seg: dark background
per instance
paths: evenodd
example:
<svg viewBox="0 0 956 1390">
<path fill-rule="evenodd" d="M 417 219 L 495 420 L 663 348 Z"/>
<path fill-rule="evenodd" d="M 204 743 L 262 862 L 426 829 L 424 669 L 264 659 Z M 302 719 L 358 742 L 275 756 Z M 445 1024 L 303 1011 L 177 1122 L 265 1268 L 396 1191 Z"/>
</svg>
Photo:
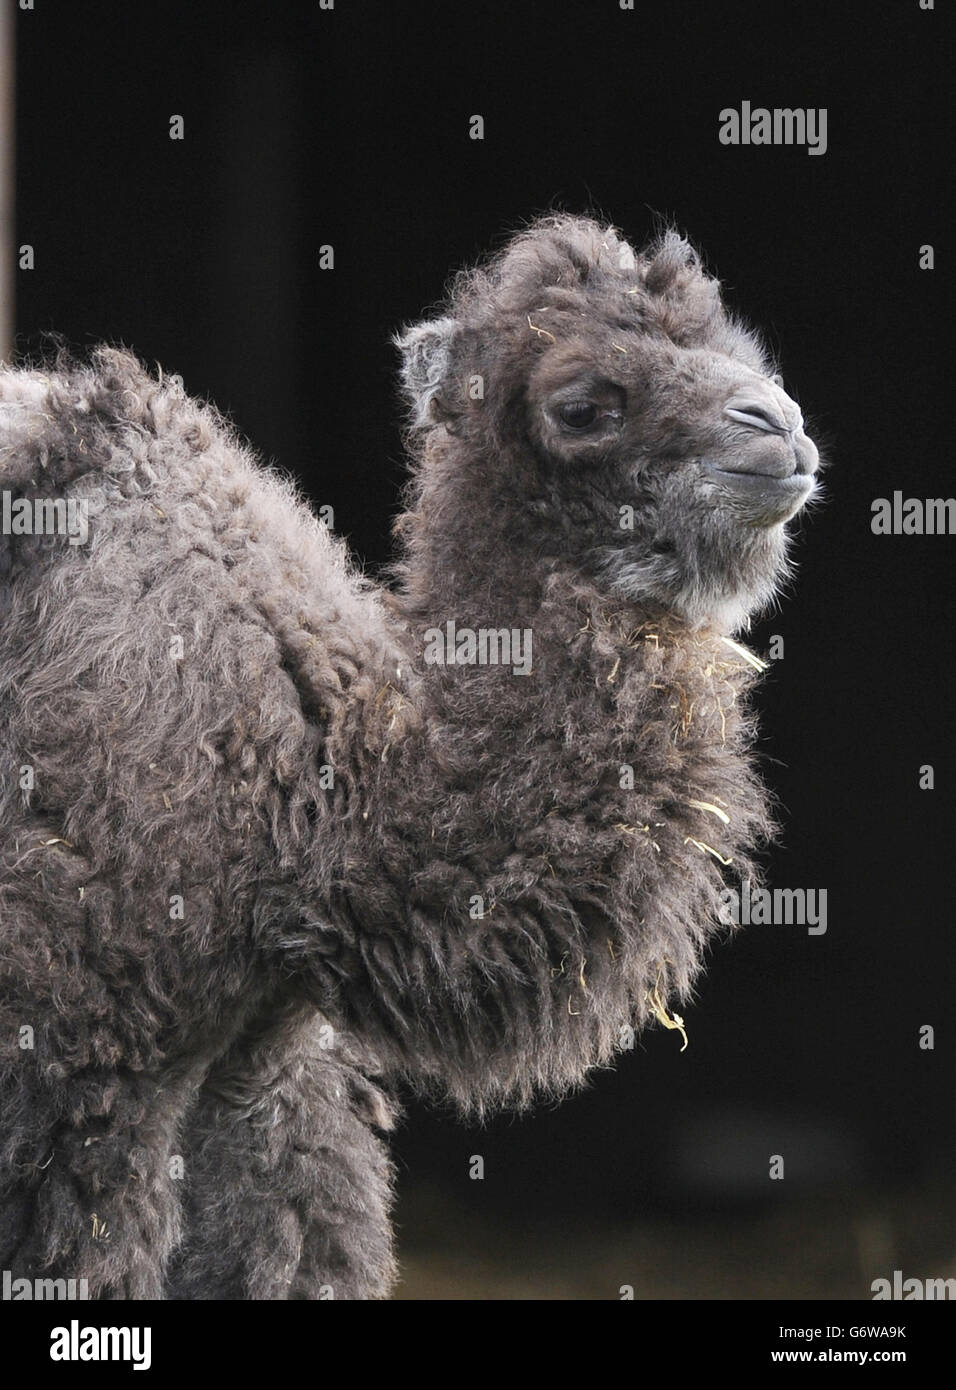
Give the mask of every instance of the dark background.
<svg viewBox="0 0 956 1390">
<path fill-rule="evenodd" d="M 874 537 L 869 504 L 880 495 L 948 496 L 952 490 L 951 389 L 943 374 L 949 251 L 942 200 L 953 147 L 943 97 L 950 52 L 946 17 L 917 3 L 641 3 L 628 13 L 615 1 L 336 0 L 335 7 L 42 0 L 18 17 L 17 243 L 34 245 L 36 269 L 18 273 L 18 349 L 33 352 L 52 329 L 79 347 L 120 340 L 221 405 L 264 454 L 295 473 L 372 570 L 385 561 L 403 473 L 391 333 L 438 301 L 447 275 L 547 208 L 601 212 L 640 243 L 664 214 L 690 234 L 725 283 L 732 306 L 765 330 L 794 393 L 831 459 L 826 504 L 800 525 L 798 584 L 749 639 L 758 652 L 778 633 L 786 645 L 759 693 L 766 774 L 781 801 L 786 829 L 769 865 L 773 885 L 827 889 L 829 931 L 818 938 L 797 927 L 753 927 L 717 948 L 687 1019 L 691 1047 L 655 1028 L 620 1065 L 561 1106 L 470 1132 L 448 1115 L 413 1105 L 395 1142 L 405 1296 L 611 1296 L 625 1282 L 642 1295 L 866 1297 L 875 1276 L 956 1274 L 953 1160 L 954 834 L 950 709 L 954 661 L 951 537 Z M 741 104 L 828 109 L 828 149 L 720 146 L 717 112 Z M 785 1155 L 785 1181 L 768 1180 L 769 1155 Z M 937 269 L 917 268 L 922 244 L 936 246 Z M 485 1156 L 485 1181 L 468 1179 L 470 1155 Z M 922 1024 L 936 1027 L 935 1051 L 917 1047 Z M 936 790 L 918 790 L 923 763 L 935 766 Z M 485 141 L 468 139 L 472 114 L 484 115 Z M 185 140 L 167 138 L 172 114 L 185 118 Z M 335 270 L 318 269 L 322 245 L 334 245 Z"/>
</svg>

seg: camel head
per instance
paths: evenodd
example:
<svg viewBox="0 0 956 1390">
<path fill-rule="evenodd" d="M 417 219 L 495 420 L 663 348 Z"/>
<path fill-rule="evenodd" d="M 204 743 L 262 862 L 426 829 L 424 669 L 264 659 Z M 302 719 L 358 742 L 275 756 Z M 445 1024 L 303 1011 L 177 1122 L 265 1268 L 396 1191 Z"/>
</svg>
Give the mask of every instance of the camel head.
<svg viewBox="0 0 956 1390">
<path fill-rule="evenodd" d="M 695 251 L 677 234 L 670 232 L 638 254 L 610 228 L 577 216 L 540 219 L 483 268 L 457 278 L 442 316 L 409 329 L 397 340 L 404 353 L 404 384 L 412 404 L 411 437 L 418 456 L 417 494 L 419 542 L 439 512 L 447 528 L 451 496 L 465 530 L 453 543 L 470 547 L 476 566 L 506 570 L 509 556 L 534 556 L 536 564 L 572 564 L 626 599 L 676 614 L 692 625 L 734 630 L 770 599 L 787 568 L 787 525 L 817 492 L 818 455 L 797 404 L 785 391 L 757 338 L 730 315 Z"/>
</svg>

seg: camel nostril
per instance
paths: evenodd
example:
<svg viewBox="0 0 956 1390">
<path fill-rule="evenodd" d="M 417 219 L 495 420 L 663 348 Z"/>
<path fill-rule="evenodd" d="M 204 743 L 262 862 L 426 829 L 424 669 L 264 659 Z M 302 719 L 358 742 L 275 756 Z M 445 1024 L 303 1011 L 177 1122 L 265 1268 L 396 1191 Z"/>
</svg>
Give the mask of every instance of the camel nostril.
<svg viewBox="0 0 956 1390">
<path fill-rule="evenodd" d="M 729 418 L 762 431 L 783 434 L 792 434 L 791 428 L 778 412 L 762 404 L 747 401 L 726 407 L 724 413 Z"/>
</svg>

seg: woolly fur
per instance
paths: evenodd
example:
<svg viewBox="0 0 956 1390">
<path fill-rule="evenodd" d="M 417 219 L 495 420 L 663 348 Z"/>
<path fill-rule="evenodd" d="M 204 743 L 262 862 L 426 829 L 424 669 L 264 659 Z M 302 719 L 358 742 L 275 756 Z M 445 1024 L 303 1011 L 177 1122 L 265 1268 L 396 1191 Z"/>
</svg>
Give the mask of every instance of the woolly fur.
<svg viewBox="0 0 956 1390">
<path fill-rule="evenodd" d="M 456 283 L 444 317 L 403 336 L 413 466 L 394 588 L 374 588 L 288 484 L 262 466 L 213 409 L 188 397 L 178 379 L 151 375 L 127 352 L 102 347 L 85 363 L 0 373 L 0 487 L 19 497 L 82 497 L 89 505 L 89 542 L 71 547 L 61 536 L 0 536 L 0 1264 L 15 1276 L 87 1278 L 93 1298 L 380 1298 L 392 1287 L 389 1163 L 377 1133 L 395 1122 L 394 1088 L 403 1080 L 475 1112 L 567 1091 L 612 1057 L 650 1016 L 649 994 L 685 1001 L 716 923 L 725 859 L 742 875 L 771 824 L 748 751 L 754 734 L 746 696 L 754 672 L 720 629 L 659 601 L 621 597 L 596 561 L 607 513 L 559 461 L 557 481 L 527 423 L 531 376 L 579 320 L 590 334 L 574 351 L 604 352 L 607 337 L 717 355 L 751 372 L 767 370 L 753 339 L 726 317 L 715 284 L 675 238 L 629 264 L 612 230 L 581 218 L 539 222 L 487 268 Z M 446 624 L 532 630 L 533 670 L 424 663 L 425 633 Z M 487 381 L 483 403 L 467 395 L 475 372 Z"/>
</svg>

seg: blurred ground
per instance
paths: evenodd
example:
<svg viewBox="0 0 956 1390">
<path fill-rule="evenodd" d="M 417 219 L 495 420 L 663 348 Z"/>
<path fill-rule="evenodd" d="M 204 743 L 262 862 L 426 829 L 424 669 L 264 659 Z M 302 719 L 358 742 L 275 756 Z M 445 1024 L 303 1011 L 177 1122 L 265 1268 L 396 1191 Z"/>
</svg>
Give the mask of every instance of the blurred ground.
<svg viewBox="0 0 956 1390">
<path fill-rule="evenodd" d="M 660 1217 L 615 1226 L 590 1223 L 532 1226 L 514 1220 L 509 1226 L 490 1225 L 437 1189 L 418 1188 L 402 1197 L 396 1214 L 401 1278 L 395 1297 L 401 1300 L 581 1300 L 619 1299 L 621 1285 L 632 1285 L 635 1299 L 834 1299 L 872 1299 L 871 1281 L 900 1269 L 905 1277 L 956 1278 L 956 1181 L 917 1191 L 853 1191 L 789 1202 L 783 1208 L 694 1214 L 677 1219 Z"/>
</svg>

